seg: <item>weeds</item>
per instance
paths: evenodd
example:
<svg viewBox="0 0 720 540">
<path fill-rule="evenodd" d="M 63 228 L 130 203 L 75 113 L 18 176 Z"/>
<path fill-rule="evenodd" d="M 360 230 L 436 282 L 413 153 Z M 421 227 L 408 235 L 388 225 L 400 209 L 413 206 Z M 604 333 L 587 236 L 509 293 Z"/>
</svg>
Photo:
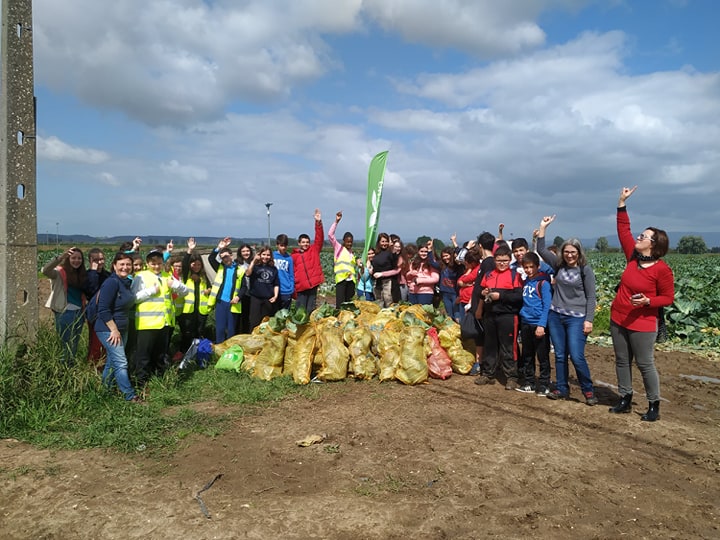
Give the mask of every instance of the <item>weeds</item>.
<svg viewBox="0 0 720 540">
<path fill-rule="evenodd" d="M 104 387 L 95 368 L 83 360 L 87 352 L 80 350 L 74 366 L 67 366 L 61 360 L 61 345 L 52 327 L 47 325 L 39 329 L 36 342 L 22 354 L 2 346 L 0 351 L 0 438 L 15 438 L 42 447 L 78 449 L 96 447 L 109 448 L 128 453 L 141 452 L 152 455 L 163 455 L 173 451 L 179 443 L 194 435 L 214 437 L 221 433 L 232 414 L 247 412 L 259 404 L 278 401 L 293 393 L 313 397 L 320 391 L 316 387 L 297 387 L 288 376 L 268 382 L 253 379 L 245 373 L 227 373 L 209 369 L 187 373 L 169 369 L 164 376 L 151 379 L 149 385 L 149 405 L 145 407 L 124 401 L 116 390 Z M 208 407 L 196 407 L 199 402 L 212 404 Z"/>
</svg>

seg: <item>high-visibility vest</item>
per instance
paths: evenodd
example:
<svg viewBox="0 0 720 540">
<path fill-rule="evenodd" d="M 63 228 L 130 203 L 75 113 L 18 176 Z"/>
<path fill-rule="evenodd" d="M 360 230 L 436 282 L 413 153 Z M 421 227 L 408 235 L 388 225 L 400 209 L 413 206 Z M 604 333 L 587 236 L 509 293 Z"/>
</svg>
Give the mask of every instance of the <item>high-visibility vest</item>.
<svg viewBox="0 0 720 540">
<path fill-rule="evenodd" d="M 225 267 L 221 265 L 216 273 L 208 300 L 208 305 L 211 309 L 215 305 L 224 279 Z M 241 267 L 234 267 L 235 279 L 231 293 L 231 298 L 238 294 L 242 286 L 245 270 Z M 230 310 L 234 313 L 242 313 L 242 306 L 240 301 L 236 304 L 231 304 Z"/>
<path fill-rule="evenodd" d="M 137 274 L 142 280 L 144 287 L 149 287 L 157 283 L 160 287 L 158 292 L 136 305 L 136 326 L 137 330 L 161 329 L 167 326 L 174 326 L 175 322 L 175 309 L 172 297 L 172 292 L 167 283 L 168 279 L 172 276 L 166 272 L 162 272 L 159 276 L 148 270 L 144 270 Z"/>
<path fill-rule="evenodd" d="M 356 274 L 356 257 L 349 251 L 344 246 L 335 260 L 334 265 L 335 282 L 338 283 L 350 279 L 355 283 L 357 279 Z"/>
<path fill-rule="evenodd" d="M 209 301 L 210 295 L 202 292 L 207 289 L 207 284 L 203 278 L 196 285 L 196 282 L 190 276 L 185 283 L 189 290 L 188 294 L 184 298 L 184 304 L 182 312 L 186 314 L 193 312 L 195 307 L 195 289 L 197 285 L 199 292 L 199 301 L 198 310 L 201 315 L 207 315 L 210 310 Z"/>
</svg>

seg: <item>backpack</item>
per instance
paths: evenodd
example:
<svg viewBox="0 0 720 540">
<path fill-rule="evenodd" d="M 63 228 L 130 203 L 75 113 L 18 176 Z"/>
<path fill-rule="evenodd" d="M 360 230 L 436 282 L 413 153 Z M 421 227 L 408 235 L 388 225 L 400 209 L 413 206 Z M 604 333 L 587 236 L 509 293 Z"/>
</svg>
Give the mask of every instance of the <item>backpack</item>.
<svg viewBox="0 0 720 540">
<path fill-rule="evenodd" d="M 99 296 L 100 290 L 86 303 L 85 310 L 85 316 L 87 320 L 90 324 L 94 324 L 97 318 L 98 310 L 98 304 Z"/>
</svg>

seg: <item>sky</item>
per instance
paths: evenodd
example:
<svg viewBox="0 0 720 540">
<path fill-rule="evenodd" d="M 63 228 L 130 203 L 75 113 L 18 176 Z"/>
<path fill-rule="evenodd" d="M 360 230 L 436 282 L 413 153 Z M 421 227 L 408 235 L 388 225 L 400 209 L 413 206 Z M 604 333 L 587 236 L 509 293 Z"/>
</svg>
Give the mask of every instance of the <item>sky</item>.
<svg viewBox="0 0 720 540">
<path fill-rule="evenodd" d="M 312 233 L 314 208 L 321 209 L 327 229 L 340 209 L 344 217 L 338 228 L 364 238 L 368 164 L 376 153 L 389 149 L 379 229 L 410 241 L 424 234 L 446 240 L 455 232 L 461 242 L 504 223 L 506 237 L 529 236 L 544 215 L 557 214 L 548 235 L 587 237 L 614 236 L 615 207 L 621 187 L 639 185 L 628 205 L 635 233 L 650 225 L 670 231 L 720 231 L 720 31 L 720 3 L 712 0 L 216 0 L 34 0 L 33 5 L 38 138 L 37 200 L 39 233 L 172 236 L 176 243 L 189 236 L 267 237 L 268 223 L 265 203 L 271 202 L 270 235 Z"/>
</svg>

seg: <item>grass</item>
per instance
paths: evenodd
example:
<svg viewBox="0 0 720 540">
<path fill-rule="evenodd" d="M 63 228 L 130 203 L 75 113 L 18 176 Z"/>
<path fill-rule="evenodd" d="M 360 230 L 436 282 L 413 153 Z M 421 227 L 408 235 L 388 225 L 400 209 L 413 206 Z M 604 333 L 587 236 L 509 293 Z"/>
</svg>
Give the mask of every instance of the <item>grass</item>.
<svg viewBox="0 0 720 540">
<path fill-rule="evenodd" d="M 193 435 L 214 437 L 222 433 L 232 417 L 253 411 L 264 404 L 273 403 L 292 395 L 316 396 L 320 390 L 315 386 L 299 387 L 288 377 L 281 377 L 269 382 L 253 379 L 245 373 L 219 372 L 213 369 L 183 373 L 170 369 L 162 378 L 152 378 L 147 389 L 150 397 L 148 407 L 126 402 L 115 389 L 105 388 L 94 368 L 84 361 L 86 351 L 81 348 L 74 366 L 68 367 L 60 361 L 61 345 L 52 327 L 44 326 L 39 329 L 36 342 L 25 350 L 0 347 L 0 438 L 14 438 L 40 447 L 61 449 L 106 448 L 129 453 L 140 452 L 151 455 L 165 455 L 174 451 L 182 441 Z"/>
</svg>

